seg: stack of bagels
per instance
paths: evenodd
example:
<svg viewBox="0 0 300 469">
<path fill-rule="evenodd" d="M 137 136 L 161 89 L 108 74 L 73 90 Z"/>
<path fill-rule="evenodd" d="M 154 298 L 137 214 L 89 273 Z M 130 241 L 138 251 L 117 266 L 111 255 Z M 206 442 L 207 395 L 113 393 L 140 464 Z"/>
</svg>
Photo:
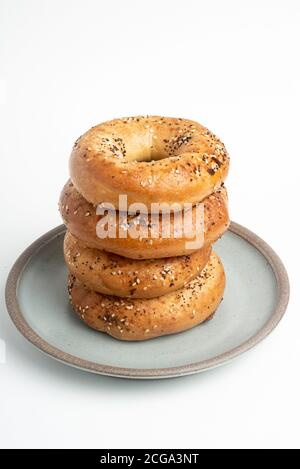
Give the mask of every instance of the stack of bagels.
<svg viewBox="0 0 300 469">
<path fill-rule="evenodd" d="M 68 290 L 73 309 L 88 326 L 122 340 L 143 340 L 186 330 L 201 323 L 213 315 L 222 299 L 225 286 L 225 273 L 220 259 L 212 250 L 212 244 L 225 232 L 229 225 L 226 190 L 223 184 L 229 170 L 229 157 L 222 142 L 203 126 L 191 120 L 153 116 L 138 116 L 109 121 L 91 128 L 75 142 L 70 159 L 70 179 L 63 188 L 59 204 L 62 217 L 67 228 L 64 244 L 64 254 L 69 273 Z M 190 206 L 190 222 L 196 225 L 196 213 L 200 203 L 203 210 L 203 234 L 201 246 L 184 234 L 176 235 L 175 222 L 177 215 Z M 114 215 L 115 236 L 99 236 L 99 225 L 109 214 Z M 170 235 L 165 237 L 163 224 L 163 207 L 172 207 L 169 219 Z M 125 224 L 122 204 L 125 196 L 128 208 L 137 205 L 136 213 L 128 212 Z M 156 219 L 156 232 L 151 229 L 153 207 L 159 207 Z M 132 225 L 139 236 L 129 236 Z M 142 211 L 139 207 L 145 207 L 147 215 Z M 145 215 L 147 230 L 145 234 Z"/>
</svg>

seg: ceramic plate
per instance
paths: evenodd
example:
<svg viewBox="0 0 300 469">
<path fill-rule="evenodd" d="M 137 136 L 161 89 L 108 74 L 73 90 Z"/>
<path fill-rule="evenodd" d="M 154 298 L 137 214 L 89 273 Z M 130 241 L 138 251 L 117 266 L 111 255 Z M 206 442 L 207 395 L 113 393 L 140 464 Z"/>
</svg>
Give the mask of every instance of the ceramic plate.
<svg viewBox="0 0 300 469">
<path fill-rule="evenodd" d="M 224 363 L 253 347 L 270 333 L 278 323 L 286 310 L 289 294 L 289 284 L 284 266 L 274 251 L 260 238 L 245 228 L 235 223 L 231 223 L 230 229 L 215 245 L 214 249 L 221 257 L 226 271 L 227 283 L 224 298 L 213 319 L 188 331 L 143 342 L 122 342 L 89 328 L 80 321 L 72 311 L 66 290 L 67 274 L 63 256 L 63 239 L 65 231 L 64 224 L 47 233 L 32 244 L 17 260 L 8 277 L 6 289 L 7 308 L 14 323 L 21 333 L 32 343 L 45 353 L 67 364 L 88 371 L 111 376 L 133 378 L 157 378 L 181 376 L 206 370 Z"/>
</svg>

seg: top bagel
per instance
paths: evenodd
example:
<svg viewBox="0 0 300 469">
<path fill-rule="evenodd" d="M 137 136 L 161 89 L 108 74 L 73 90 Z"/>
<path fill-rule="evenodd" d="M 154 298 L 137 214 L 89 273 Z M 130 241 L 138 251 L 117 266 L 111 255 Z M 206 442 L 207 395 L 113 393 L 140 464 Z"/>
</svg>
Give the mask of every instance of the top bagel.
<svg viewBox="0 0 300 469">
<path fill-rule="evenodd" d="M 184 203 L 197 203 L 217 190 L 227 176 L 229 165 L 229 157 L 223 144 L 217 137 L 197 122 L 185 119 L 154 116 L 139 116 L 112 120 L 93 127 L 76 141 L 70 159 L 70 170 L 71 178 L 76 188 L 88 202 L 93 204 L 106 203 L 113 204 L 115 209 L 122 209 L 119 205 L 119 195 L 127 195 L 127 204 L 142 203 L 150 210 L 153 203 L 170 204 L 182 209 Z"/>
</svg>

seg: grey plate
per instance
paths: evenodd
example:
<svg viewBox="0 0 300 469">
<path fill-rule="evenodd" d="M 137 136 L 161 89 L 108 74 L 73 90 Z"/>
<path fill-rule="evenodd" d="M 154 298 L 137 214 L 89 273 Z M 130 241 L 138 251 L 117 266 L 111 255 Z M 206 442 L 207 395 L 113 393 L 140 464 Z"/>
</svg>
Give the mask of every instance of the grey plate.
<svg viewBox="0 0 300 469">
<path fill-rule="evenodd" d="M 6 300 L 9 313 L 14 323 L 19 330 L 30 342 L 49 355 L 67 364 L 89 371 L 105 375 L 132 378 L 157 378 L 181 376 L 198 372 L 220 365 L 253 347 L 270 333 L 278 323 L 286 310 L 289 296 L 289 284 L 287 274 L 283 265 L 276 253 L 260 238 L 245 228 L 235 223 L 231 223 L 230 229 L 215 246 L 215 250 L 221 257 L 226 271 L 227 283 L 224 299 L 213 319 L 186 332 L 142 342 L 121 342 L 87 327 L 75 316 L 69 304 L 66 289 L 66 268 L 64 263 L 62 246 L 65 227 L 62 225 L 50 231 L 33 243 L 17 260 L 8 277 L 6 288 Z"/>
</svg>

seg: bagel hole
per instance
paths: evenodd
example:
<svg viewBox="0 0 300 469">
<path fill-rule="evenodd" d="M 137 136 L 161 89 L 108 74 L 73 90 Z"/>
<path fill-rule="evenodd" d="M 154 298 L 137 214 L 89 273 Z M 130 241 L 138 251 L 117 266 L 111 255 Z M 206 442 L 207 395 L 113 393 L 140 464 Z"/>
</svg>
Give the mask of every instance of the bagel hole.
<svg viewBox="0 0 300 469">
<path fill-rule="evenodd" d="M 172 157 L 180 156 L 180 154 L 187 146 L 192 138 L 192 134 L 189 132 L 183 133 L 179 133 L 177 129 L 168 129 L 168 132 L 161 133 L 163 135 L 156 134 L 150 129 L 145 129 L 145 131 L 138 135 L 134 134 L 129 135 L 124 143 L 125 143 L 127 160 L 131 161 L 148 162 L 158 161 Z"/>
<path fill-rule="evenodd" d="M 158 151 L 151 146 L 141 145 L 140 148 L 136 148 L 136 146 L 131 146 L 129 141 L 127 152 L 127 159 L 130 161 L 148 162 L 157 161 L 168 158 L 168 157 L 173 156 L 173 155 L 166 154 L 168 153 L 162 151 Z"/>
<path fill-rule="evenodd" d="M 156 148 L 152 145 L 146 146 L 145 144 L 140 146 L 138 149 L 135 145 L 132 148 L 129 141 L 127 152 L 127 159 L 130 161 L 149 162 L 162 160 L 173 156 L 177 156 L 174 151 L 174 155 L 170 154 L 162 150 Z"/>
</svg>

